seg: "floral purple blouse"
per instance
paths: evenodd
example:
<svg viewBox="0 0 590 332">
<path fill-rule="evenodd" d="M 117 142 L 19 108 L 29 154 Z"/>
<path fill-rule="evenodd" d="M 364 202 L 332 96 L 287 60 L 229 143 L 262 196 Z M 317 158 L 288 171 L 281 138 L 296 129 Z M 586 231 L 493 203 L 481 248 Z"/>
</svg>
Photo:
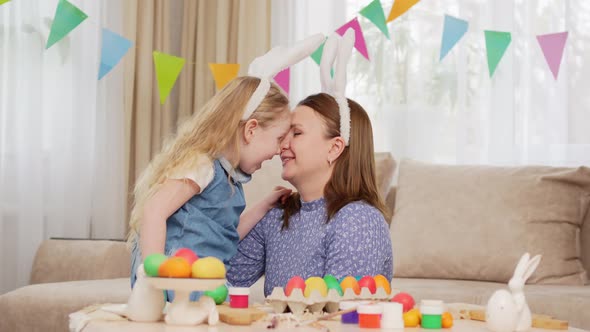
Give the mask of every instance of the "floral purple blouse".
<svg viewBox="0 0 590 332">
<path fill-rule="evenodd" d="M 352 202 L 340 209 L 328 224 L 326 223 L 327 213 L 325 198 L 309 202 L 302 202 L 301 210 L 291 217 L 288 229 L 281 231 L 283 210 L 276 208 L 270 210 L 265 216 L 239 244 L 237 253 L 230 261 L 230 267 L 227 274 L 228 283 L 238 287 L 249 287 L 265 274 L 264 292 L 267 297 L 275 287 L 284 287 L 292 276 L 300 276 L 304 279 L 313 276 L 323 276 L 329 273 L 339 279 L 349 275 L 359 276 L 383 274 L 389 281 L 393 275 L 393 259 L 391 239 L 387 223 L 378 209 L 362 201 Z"/>
</svg>

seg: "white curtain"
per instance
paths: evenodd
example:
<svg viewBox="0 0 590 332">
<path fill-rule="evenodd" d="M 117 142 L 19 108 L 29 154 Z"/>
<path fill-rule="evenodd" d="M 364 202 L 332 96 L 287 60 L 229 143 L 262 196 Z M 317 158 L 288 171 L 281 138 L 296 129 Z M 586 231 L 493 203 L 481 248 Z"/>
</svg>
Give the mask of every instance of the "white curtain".
<svg viewBox="0 0 590 332">
<path fill-rule="evenodd" d="M 573 166 L 590 164 L 590 96 L 585 89 L 590 83 L 590 34 L 590 2 L 583 0 L 541 0 L 537 1 L 515 0 L 422 0 L 401 17 L 388 24 L 391 40 L 387 39 L 372 23 L 358 13 L 370 0 L 324 1 L 302 0 L 273 0 L 273 19 L 272 44 L 289 43 L 316 32 L 330 33 L 353 18 L 358 16 L 365 35 L 370 62 L 355 51 L 349 66 L 347 95 L 362 104 L 371 116 L 374 129 L 376 151 L 391 151 L 396 159 L 410 158 L 424 161 L 455 164 L 485 164 L 508 165 L 536 164 Z M 535 35 L 567 31 L 569 35 L 558 79 L 554 80 L 536 39 Z M 291 95 L 293 104 L 305 96 L 319 91 L 318 67 L 310 59 L 292 68 Z M 484 30 L 511 31 L 513 40 L 491 79 L 488 75 Z M 445 13 L 469 21 L 469 31 L 443 61 L 438 61 Z M 386 18 L 394 1 L 382 0 Z"/>
<path fill-rule="evenodd" d="M 70 1 L 90 17 L 62 40 L 45 51 L 45 45 L 58 0 L 23 0 L 8 2 L 0 7 L 0 267 L 0 294 L 27 284 L 35 252 L 42 241 L 51 237 L 96 238 L 123 238 L 124 231 L 125 188 L 122 169 L 123 165 L 123 78 L 121 65 L 101 80 L 97 81 L 100 58 L 102 27 L 121 33 L 123 29 L 122 4 L 119 0 L 87 1 Z"/>
</svg>

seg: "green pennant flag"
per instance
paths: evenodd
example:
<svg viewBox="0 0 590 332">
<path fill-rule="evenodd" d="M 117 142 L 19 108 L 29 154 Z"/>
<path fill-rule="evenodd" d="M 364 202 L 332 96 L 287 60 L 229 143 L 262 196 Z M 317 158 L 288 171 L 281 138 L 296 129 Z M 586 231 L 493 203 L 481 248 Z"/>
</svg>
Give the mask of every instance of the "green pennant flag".
<svg viewBox="0 0 590 332">
<path fill-rule="evenodd" d="M 325 44 L 325 40 L 310 56 L 318 65 L 320 65 L 321 59 L 323 53 L 323 49 Z"/>
<path fill-rule="evenodd" d="M 361 15 L 362 15 L 368 19 L 384 33 L 388 39 L 390 39 L 389 32 L 387 27 L 385 15 L 380 0 L 374 0 L 368 5 L 360 11 Z"/>
<path fill-rule="evenodd" d="M 9 0 L 0 0 L 0 5 L 4 4 L 5 3 L 11 1 Z"/>
<path fill-rule="evenodd" d="M 156 71 L 156 75 L 160 97 L 160 103 L 163 105 L 171 91 L 185 63 L 185 59 L 167 54 L 153 51 L 153 57 Z"/>
<path fill-rule="evenodd" d="M 484 30 L 485 35 L 487 56 L 489 73 L 490 77 L 492 77 L 495 71 L 498 64 L 502 58 L 511 41 L 511 32 L 505 32 Z"/>
<path fill-rule="evenodd" d="M 46 49 L 47 49 L 63 38 L 85 20 L 88 16 L 78 8 L 66 0 L 60 0 L 58 4 L 49 35 L 46 45 Z"/>
</svg>

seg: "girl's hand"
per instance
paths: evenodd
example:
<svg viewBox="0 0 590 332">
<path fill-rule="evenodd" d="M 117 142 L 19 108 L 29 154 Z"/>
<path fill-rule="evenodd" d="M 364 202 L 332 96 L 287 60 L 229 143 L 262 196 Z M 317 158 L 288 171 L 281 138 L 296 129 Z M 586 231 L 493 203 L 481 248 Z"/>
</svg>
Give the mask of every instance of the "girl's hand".
<svg viewBox="0 0 590 332">
<path fill-rule="evenodd" d="M 284 205 L 285 200 L 291 195 L 292 191 L 293 190 L 282 186 L 276 186 L 273 190 L 265 199 L 266 204 L 269 210 L 273 207 L 279 202 Z"/>
</svg>

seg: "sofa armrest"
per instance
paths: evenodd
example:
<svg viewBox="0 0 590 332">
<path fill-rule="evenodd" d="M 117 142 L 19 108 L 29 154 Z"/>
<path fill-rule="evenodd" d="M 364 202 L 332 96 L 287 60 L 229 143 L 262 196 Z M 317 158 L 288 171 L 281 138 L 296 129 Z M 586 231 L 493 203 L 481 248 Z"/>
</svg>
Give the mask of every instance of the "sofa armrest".
<svg viewBox="0 0 590 332">
<path fill-rule="evenodd" d="M 124 241 L 109 240 L 69 239 L 51 239 L 43 242 L 37 251 L 32 268 L 30 284 L 70 281 L 121 278 L 130 277 L 130 254 Z"/>
</svg>

